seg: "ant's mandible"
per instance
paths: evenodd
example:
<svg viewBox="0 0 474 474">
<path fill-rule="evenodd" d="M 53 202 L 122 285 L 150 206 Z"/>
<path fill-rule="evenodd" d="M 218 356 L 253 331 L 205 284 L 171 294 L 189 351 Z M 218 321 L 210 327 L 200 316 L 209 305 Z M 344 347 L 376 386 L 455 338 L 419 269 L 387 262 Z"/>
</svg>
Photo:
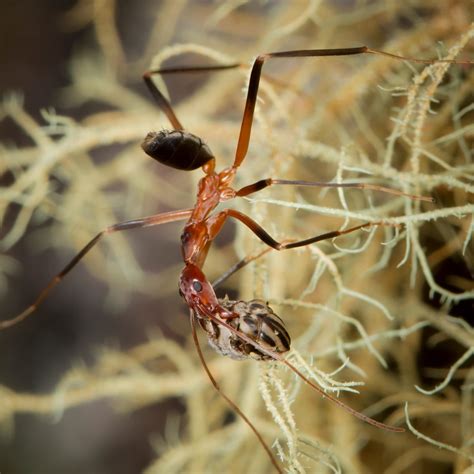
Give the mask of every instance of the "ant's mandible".
<svg viewBox="0 0 474 474">
<path fill-rule="evenodd" d="M 202 364 L 213 385 L 220 394 L 237 412 L 255 433 L 277 471 L 282 472 L 270 449 L 254 426 L 236 405 L 220 389 L 205 363 L 196 332 L 196 321 L 204 329 L 210 343 L 218 352 L 236 359 L 254 358 L 260 360 L 277 360 L 286 365 L 316 391 L 360 419 L 385 430 L 401 432 L 403 428 L 390 426 L 367 417 L 326 393 L 306 377 L 283 356 L 290 349 L 290 338 L 281 319 L 262 300 L 253 300 L 249 302 L 218 299 L 213 288 L 202 271 L 205 260 L 211 244 L 228 218 L 232 218 L 242 223 L 270 248 L 281 250 L 305 246 L 375 225 L 384 225 L 384 222 L 368 222 L 344 230 L 334 231 L 306 239 L 282 243 L 275 240 L 256 222 L 247 215 L 232 209 L 212 213 L 219 203 L 238 197 L 244 197 L 274 185 L 286 185 L 369 189 L 431 202 L 432 198 L 407 194 L 400 191 L 366 183 L 330 183 L 266 178 L 236 190 L 232 186 L 236 173 L 243 162 L 248 150 L 262 67 L 267 59 L 278 58 L 341 56 L 371 54 L 387 56 L 395 59 L 428 64 L 443 62 L 462 64 L 474 64 L 470 61 L 440 60 L 423 60 L 392 54 L 363 46 L 353 48 L 300 50 L 269 53 L 258 56 L 252 67 L 237 147 L 233 164 L 220 172 L 215 171 L 215 158 L 208 146 L 197 136 L 185 130 L 168 101 L 152 80 L 153 74 L 227 70 L 241 65 L 237 64 L 160 69 L 147 71 L 143 77 L 149 90 L 171 123 L 173 129 L 148 133 L 142 144 L 143 151 L 162 164 L 181 170 L 194 170 L 201 167 L 205 175 L 199 182 L 196 202 L 193 208 L 168 212 L 115 224 L 98 233 L 41 292 L 34 303 L 16 317 L 0 322 L 0 330 L 13 326 L 33 313 L 57 284 L 62 280 L 103 236 L 135 228 L 149 227 L 176 221 L 187 220 L 181 236 L 181 246 L 184 266 L 179 279 L 179 291 L 189 308 L 193 338 Z"/>
</svg>

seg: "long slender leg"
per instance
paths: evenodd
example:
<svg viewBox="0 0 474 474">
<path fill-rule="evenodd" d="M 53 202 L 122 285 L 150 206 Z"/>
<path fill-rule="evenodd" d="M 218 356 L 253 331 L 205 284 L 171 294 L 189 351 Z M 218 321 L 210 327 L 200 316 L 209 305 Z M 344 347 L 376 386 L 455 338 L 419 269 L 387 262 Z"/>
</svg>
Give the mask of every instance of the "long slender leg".
<svg viewBox="0 0 474 474">
<path fill-rule="evenodd" d="M 246 256 L 236 263 L 225 272 L 216 279 L 211 284 L 214 289 L 223 283 L 239 270 L 246 266 L 253 261 L 258 259 L 268 253 L 274 249 L 270 247 L 265 247 L 265 248 L 254 253 L 250 254 Z"/>
<path fill-rule="evenodd" d="M 179 130 L 184 130 L 183 126 L 175 114 L 169 102 L 154 83 L 151 77 L 155 74 L 186 73 L 217 71 L 225 70 L 235 68 L 240 66 L 240 64 L 236 63 L 235 64 L 206 66 L 197 66 L 170 68 L 166 68 L 146 71 L 143 76 L 146 85 L 157 102 L 159 106 L 167 116 L 174 129 Z"/>
<path fill-rule="evenodd" d="M 368 222 L 343 230 L 338 230 L 325 233 L 317 236 L 302 240 L 287 239 L 281 243 L 275 240 L 256 222 L 247 215 L 232 209 L 227 209 L 215 215 L 207 222 L 209 239 L 212 241 L 221 229 L 228 217 L 232 217 L 238 220 L 244 224 L 262 241 L 271 248 L 266 249 L 246 257 L 238 262 L 211 284 L 213 287 L 219 285 L 237 271 L 255 259 L 259 258 L 272 249 L 277 250 L 283 250 L 306 246 L 318 242 L 330 239 L 362 229 L 374 226 L 391 225 L 382 221 Z"/>
<path fill-rule="evenodd" d="M 148 88 L 155 99 L 159 106 L 163 111 L 169 120 L 174 129 L 179 130 L 185 129 L 176 116 L 170 104 L 154 83 L 151 76 L 152 72 L 148 71 L 143 74 L 143 78 Z"/>
<path fill-rule="evenodd" d="M 20 314 L 13 318 L 6 320 L 0 322 L 0 330 L 10 327 L 20 322 L 36 311 L 36 310 L 54 287 L 63 280 L 63 279 L 77 264 L 97 243 L 102 237 L 117 232 L 137 228 L 149 227 L 167 223 L 186 219 L 190 217 L 192 213 L 192 209 L 184 209 L 186 210 L 173 211 L 123 222 L 108 227 L 99 233 L 83 247 L 69 263 L 65 266 L 63 270 L 56 275 L 40 293 L 34 302 Z"/>
<path fill-rule="evenodd" d="M 226 217 L 229 216 L 238 220 L 244 224 L 261 240 L 270 247 L 276 250 L 280 250 L 289 249 L 306 246 L 318 242 L 330 239 L 356 231 L 360 229 L 378 225 L 388 225 L 382 221 L 372 222 L 368 222 L 348 229 L 333 231 L 303 240 L 295 241 L 288 241 L 285 243 L 279 242 L 273 239 L 261 226 L 248 216 L 238 211 L 231 209 L 222 212 Z"/>
<path fill-rule="evenodd" d="M 226 271 L 222 274 L 215 280 L 211 284 L 213 288 L 216 288 L 223 283 L 238 271 L 246 266 L 253 261 L 257 260 L 275 249 L 271 247 L 265 247 L 257 251 L 249 254 L 233 265 Z M 296 241 L 293 239 L 288 239 L 282 242 L 283 244 L 290 243 Z"/>
<path fill-rule="evenodd" d="M 425 64 L 442 63 L 467 64 L 473 64 L 473 61 L 442 60 L 434 59 L 420 59 L 402 56 L 361 46 L 361 47 L 333 49 L 315 49 L 287 51 L 268 53 L 258 56 L 253 65 L 250 77 L 246 102 L 243 115 L 238 143 L 233 166 L 236 168 L 242 163 L 247 153 L 248 149 L 259 84 L 262 70 L 264 62 L 271 58 L 317 57 L 328 56 L 342 56 L 366 54 L 374 54 L 381 55 L 396 59 Z"/>
<path fill-rule="evenodd" d="M 267 178 L 248 185 L 240 189 L 236 192 L 236 196 L 243 197 L 251 194 L 273 185 L 287 185 L 306 186 L 321 187 L 344 188 L 352 188 L 378 191 L 384 193 L 407 197 L 413 200 L 418 200 L 428 202 L 434 202 L 434 198 L 427 196 L 420 196 L 407 193 L 394 189 L 368 183 L 350 182 L 344 183 L 322 182 L 316 182 L 300 180 L 290 180 Z"/>
<path fill-rule="evenodd" d="M 200 361 L 207 375 L 215 389 L 245 422 L 252 430 L 267 453 L 273 465 L 279 474 L 284 474 L 277 462 L 268 446 L 263 439 L 261 435 L 245 414 L 241 410 L 233 401 L 222 392 L 218 384 L 211 373 L 205 361 L 196 332 L 195 317 L 193 310 L 191 308 L 190 313 L 190 321 L 192 330 L 192 334 L 195 346 L 197 350 Z"/>
</svg>

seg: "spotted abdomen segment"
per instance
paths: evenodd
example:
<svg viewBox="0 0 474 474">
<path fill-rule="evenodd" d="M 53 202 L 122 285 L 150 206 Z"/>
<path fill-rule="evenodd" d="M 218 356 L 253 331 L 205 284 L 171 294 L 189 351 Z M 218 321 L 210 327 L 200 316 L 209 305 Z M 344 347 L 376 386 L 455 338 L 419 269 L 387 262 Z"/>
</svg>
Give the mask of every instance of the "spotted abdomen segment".
<svg viewBox="0 0 474 474">
<path fill-rule="evenodd" d="M 280 354 L 289 351 L 291 340 L 283 322 L 263 300 L 255 299 L 247 302 L 224 299 L 219 299 L 219 303 L 227 310 L 234 313 L 237 317 L 224 320 L 231 326 L 257 343 L 260 347 Z M 199 318 L 199 322 L 208 335 L 209 344 L 219 353 L 237 360 L 251 358 L 259 360 L 268 360 L 273 358 L 248 342 L 242 339 L 225 327 L 207 319 Z"/>
</svg>

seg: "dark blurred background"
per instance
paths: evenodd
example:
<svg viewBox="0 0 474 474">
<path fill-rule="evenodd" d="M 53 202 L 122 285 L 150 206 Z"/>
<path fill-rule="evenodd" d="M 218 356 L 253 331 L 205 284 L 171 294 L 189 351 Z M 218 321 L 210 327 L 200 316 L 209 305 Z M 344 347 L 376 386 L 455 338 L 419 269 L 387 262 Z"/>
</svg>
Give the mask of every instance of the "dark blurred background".
<svg viewBox="0 0 474 474">
<path fill-rule="evenodd" d="M 0 377 L 2 384 L 20 392 L 47 393 L 71 366 L 92 361 L 99 346 L 109 343 L 126 348 L 146 339 L 146 315 L 157 301 L 139 299 L 130 302 L 118 312 L 98 314 L 98 302 L 106 300 L 107 286 L 94 280 L 80 265 L 57 293 L 45 302 L 40 311 L 25 324 L 0 334 Z M 70 410 L 56 423 L 49 417 L 21 415 L 15 417 L 14 432 L 0 438 L 0 470 L 1 474 L 20 473 L 133 473 L 142 471 L 154 458 L 148 437 L 164 423 L 163 413 L 181 410 L 179 403 L 167 403 L 138 410 L 130 414 L 118 416 L 107 402 L 99 401 Z M 58 95 L 60 90 L 70 84 L 68 63 L 75 49 L 94 48 L 95 40 L 93 23 L 72 29 L 67 24 L 67 13 L 78 3 L 72 0 L 16 1 L 5 0 L 1 3 L 0 26 L 0 90 L 2 95 L 10 91 L 20 91 L 24 95 L 25 109 L 41 122 L 40 110 L 53 104 L 58 114 L 64 113 L 79 118 L 94 110 L 94 105 L 87 104 L 79 108 L 67 107 Z M 49 278 L 65 265 L 66 256 L 50 250 L 39 253 L 28 239 L 21 239 L 9 253 L 21 263 L 25 271 L 11 278 L 8 293 L 2 296 L 1 317 L 21 309 L 25 303 L 32 302 Z M 21 146 L 31 142 L 9 119 L 0 122 L 0 136 L 3 141 Z M 141 22 L 140 11 L 130 2 L 119 2 L 118 22 Z M 159 260 L 168 255 L 176 264 L 179 260 L 179 248 L 170 244 Z M 17 211 L 13 208 L 3 225 L 8 228 L 9 218 Z M 168 305 L 163 301 L 159 311 L 165 312 Z M 176 295 L 171 304 L 182 306 Z M 150 2 L 143 2 L 143 8 L 150 8 Z M 4 183 L 10 182 L 11 177 L 3 176 Z M 136 87 L 142 87 L 137 76 Z M 151 237 L 144 236 L 150 243 Z"/>
</svg>

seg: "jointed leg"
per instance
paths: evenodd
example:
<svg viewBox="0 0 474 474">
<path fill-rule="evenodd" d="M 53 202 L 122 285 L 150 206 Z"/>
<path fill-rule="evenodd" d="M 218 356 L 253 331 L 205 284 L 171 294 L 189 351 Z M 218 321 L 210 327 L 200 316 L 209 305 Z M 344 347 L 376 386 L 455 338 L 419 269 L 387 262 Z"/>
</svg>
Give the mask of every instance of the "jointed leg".
<svg viewBox="0 0 474 474">
<path fill-rule="evenodd" d="M 372 190 L 400 196 L 404 196 L 413 200 L 417 200 L 429 202 L 434 202 L 434 198 L 426 196 L 422 196 L 405 193 L 401 191 L 381 186 L 368 183 L 351 182 L 345 183 L 321 182 L 315 182 L 300 180 L 288 180 L 268 178 L 246 186 L 236 192 L 236 196 L 243 197 L 251 194 L 273 185 L 288 185 L 305 186 L 322 187 L 345 188 L 351 188 Z"/>
<path fill-rule="evenodd" d="M 233 166 L 237 169 L 244 160 L 248 150 L 254 113 L 261 74 L 264 62 L 271 58 L 317 57 L 330 56 L 342 56 L 366 54 L 374 54 L 381 55 L 396 59 L 425 64 L 443 63 L 466 64 L 473 64 L 473 61 L 440 60 L 436 59 L 432 60 L 428 60 L 406 57 L 369 48 L 365 46 L 360 47 L 335 49 L 317 49 L 286 51 L 269 53 L 258 56 L 253 65 L 249 82 L 247 97 L 242 120 L 239 138 Z"/>
<path fill-rule="evenodd" d="M 247 226 L 260 240 L 273 249 L 278 250 L 282 250 L 296 248 L 306 246 L 318 242 L 334 238 L 343 235 L 348 234 L 361 229 L 374 226 L 391 225 L 382 221 L 368 222 L 343 230 L 338 230 L 325 233 L 317 236 L 302 240 L 287 240 L 283 242 L 279 242 L 273 239 L 260 225 L 247 215 L 232 209 L 227 209 L 214 216 L 209 222 L 208 232 L 211 241 L 217 235 L 228 217 L 232 217 L 238 220 Z M 238 263 L 234 269 L 227 273 L 217 281 L 217 285 L 233 273 L 251 261 L 260 256 L 259 253 L 256 257 L 248 257 L 248 261 L 244 260 Z"/>
<path fill-rule="evenodd" d="M 213 216 L 208 222 L 208 232 L 210 240 L 213 240 L 220 231 L 228 217 L 232 217 L 238 220 L 244 224 L 262 241 L 271 248 L 261 250 L 255 254 L 250 255 L 238 262 L 211 284 L 215 287 L 222 283 L 237 271 L 245 266 L 249 263 L 261 257 L 272 249 L 277 250 L 283 250 L 306 246 L 318 242 L 330 239 L 365 228 L 381 225 L 389 225 L 381 221 L 373 222 L 369 222 L 347 229 L 328 232 L 308 239 L 298 240 L 287 239 L 283 242 L 279 242 L 275 240 L 256 222 L 247 215 L 232 209 L 228 209 Z"/>
<path fill-rule="evenodd" d="M 193 209 L 185 209 L 187 210 L 173 211 L 159 214 L 139 219 L 132 220 L 116 224 L 109 227 L 100 232 L 90 241 L 80 251 L 66 266 L 62 271 L 58 273 L 40 293 L 32 305 L 27 308 L 17 316 L 8 320 L 0 321 L 0 330 L 10 327 L 20 322 L 33 313 L 39 306 L 55 286 L 63 280 L 63 279 L 77 264 L 97 243 L 102 237 L 117 232 L 137 228 L 149 227 L 175 221 L 182 220 L 189 218 Z"/>
<path fill-rule="evenodd" d="M 333 231 L 303 240 L 295 241 L 288 241 L 285 243 L 279 242 L 273 239 L 261 226 L 248 216 L 238 211 L 231 209 L 221 212 L 240 221 L 244 224 L 261 240 L 266 244 L 276 250 L 280 250 L 289 249 L 306 246 L 318 242 L 330 239 L 353 232 L 360 229 L 378 225 L 388 225 L 382 221 L 372 222 L 368 222 L 348 229 Z"/>
<path fill-rule="evenodd" d="M 215 288 L 223 283 L 238 271 L 246 266 L 250 263 L 262 257 L 268 253 L 275 249 L 271 247 L 265 247 L 253 253 L 249 254 L 236 263 L 225 272 L 222 274 L 215 280 L 212 283 L 213 288 Z M 282 242 L 283 244 L 290 243 L 296 241 L 293 239 L 289 239 Z"/>
<path fill-rule="evenodd" d="M 146 85 L 162 110 L 168 118 L 175 130 L 183 130 L 184 128 L 176 116 L 169 102 L 161 92 L 152 80 L 152 76 L 156 74 L 187 73 L 218 71 L 235 68 L 241 65 L 237 63 L 235 64 L 207 66 L 188 67 L 166 68 L 147 71 L 142 75 Z"/>
<path fill-rule="evenodd" d="M 215 288 L 220 285 L 238 271 L 253 261 L 258 259 L 268 253 L 274 249 L 270 247 L 265 247 L 265 248 L 255 253 L 248 255 L 239 261 L 231 267 L 224 273 L 220 275 L 217 279 L 212 282 L 212 287 Z"/>
</svg>

